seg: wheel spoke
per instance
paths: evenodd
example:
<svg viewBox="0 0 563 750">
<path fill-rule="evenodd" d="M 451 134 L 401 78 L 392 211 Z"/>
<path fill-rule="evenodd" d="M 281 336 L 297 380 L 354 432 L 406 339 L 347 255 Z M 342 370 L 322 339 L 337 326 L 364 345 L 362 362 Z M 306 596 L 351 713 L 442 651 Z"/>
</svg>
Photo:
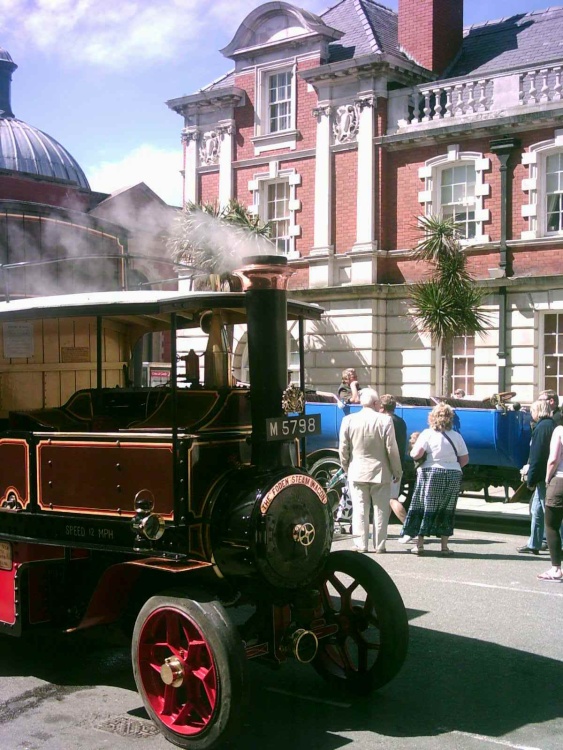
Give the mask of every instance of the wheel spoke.
<svg viewBox="0 0 563 750">
<path fill-rule="evenodd" d="M 172 650 L 180 648 L 180 636 L 181 632 L 180 621 L 180 615 L 173 612 L 169 612 L 165 615 L 166 633 L 166 645 Z"/>
<path fill-rule="evenodd" d="M 162 723 L 180 735 L 193 736 L 204 730 L 213 719 L 218 705 L 218 686 L 216 669 L 210 646 L 199 626 L 181 611 L 171 608 L 161 608 L 147 618 L 139 639 L 137 650 L 139 669 L 148 701 L 152 709 Z M 162 671 L 165 661 L 170 658 L 175 662 L 176 677 L 178 681 L 173 684 L 165 684 Z"/>
<path fill-rule="evenodd" d="M 164 685 L 162 700 L 161 714 L 168 716 L 173 716 L 178 712 L 177 697 L 177 690 L 169 685 Z"/>
<path fill-rule="evenodd" d="M 337 633 L 330 638 L 319 642 L 319 652 L 313 664 L 319 673 L 325 678 L 342 684 L 347 683 L 354 692 L 366 693 L 387 683 L 396 673 L 404 661 L 408 639 L 408 625 L 404 605 L 396 588 L 386 572 L 369 559 L 343 551 L 334 553 L 330 556 L 321 590 L 322 603 L 326 620 L 338 627 Z"/>
</svg>

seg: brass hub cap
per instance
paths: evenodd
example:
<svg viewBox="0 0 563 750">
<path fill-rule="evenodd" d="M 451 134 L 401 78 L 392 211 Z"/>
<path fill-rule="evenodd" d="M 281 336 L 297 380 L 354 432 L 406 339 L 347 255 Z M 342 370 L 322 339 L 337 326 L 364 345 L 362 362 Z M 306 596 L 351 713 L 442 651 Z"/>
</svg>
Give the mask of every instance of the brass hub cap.
<svg viewBox="0 0 563 750">
<path fill-rule="evenodd" d="M 308 522 L 303 524 L 297 524 L 293 530 L 293 537 L 294 541 L 306 547 L 310 546 L 313 542 L 315 537 L 315 530 L 314 525 Z"/>
<path fill-rule="evenodd" d="M 162 680 L 166 685 L 170 685 L 175 688 L 179 687 L 183 684 L 184 674 L 184 668 L 182 662 L 176 657 L 168 657 L 165 661 L 160 670 L 160 675 Z"/>
</svg>

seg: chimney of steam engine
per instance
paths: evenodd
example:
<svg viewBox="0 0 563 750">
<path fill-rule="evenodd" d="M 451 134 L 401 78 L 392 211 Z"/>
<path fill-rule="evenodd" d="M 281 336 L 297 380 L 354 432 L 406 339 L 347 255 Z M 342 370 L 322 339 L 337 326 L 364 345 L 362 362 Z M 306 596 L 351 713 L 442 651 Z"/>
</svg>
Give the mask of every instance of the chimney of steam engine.
<svg viewBox="0 0 563 750">
<path fill-rule="evenodd" d="M 287 258 L 275 255 L 246 256 L 244 266 L 234 273 L 241 279 L 246 296 L 250 381 L 250 393 L 252 416 L 252 464 L 262 467 L 274 467 L 290 463 L 287 443 L 266 441 L 266 418 L 283 417 L 282 396 L 287 384 L 287 283 L 294 271 L 287 267 Z"/>
</svg>

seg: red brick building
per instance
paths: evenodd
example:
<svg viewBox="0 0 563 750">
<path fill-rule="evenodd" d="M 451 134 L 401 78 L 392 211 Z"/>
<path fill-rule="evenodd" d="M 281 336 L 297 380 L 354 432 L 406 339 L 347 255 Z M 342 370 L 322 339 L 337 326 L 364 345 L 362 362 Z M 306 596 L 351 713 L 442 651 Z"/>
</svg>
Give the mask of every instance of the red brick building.
<svg viewBox="0 0 563 750">
<path fill-rule="evenodd" d="M 456 341 L 454 385 L 481 397 L 500 390 L 515 390 L 523 401 L 531 401 L 543 387 L 563 392 L 563 100 L 563 9 L 551 8 L 463 29 L 463 0 L 399 0 L 398 14 L 371 0 L 341 0 L 319 17 L 284 2 L 266 3 L 249 14 L 223 53 L 235 66 L 226 75 L 195 94 L 167 102 L 183 119 L 185 199 L 225 203 L 234 196 L 273 223 L 276 242 L 294 267 L 293 287 L 328 310 L 323 323 L 309 330 L 307 377 L 317 387 L 334 389 L 343 366 L 356 366 L 364 383 L 370 382 L 381 390 L 415 396 L 437 392 L 442 359 L 424 334 L 413 332 L 409 311 L 409 285 L 423 278 L 427 270 L 410 255 L 419 237 L 417 216 L 438 213 L 455 217 L 462 227 L 470 272 L 486 289 L 492 328 L 484 335 Z M 244 378 L 244 340 L 240 340 L 238 365 Z"/>
</svg>

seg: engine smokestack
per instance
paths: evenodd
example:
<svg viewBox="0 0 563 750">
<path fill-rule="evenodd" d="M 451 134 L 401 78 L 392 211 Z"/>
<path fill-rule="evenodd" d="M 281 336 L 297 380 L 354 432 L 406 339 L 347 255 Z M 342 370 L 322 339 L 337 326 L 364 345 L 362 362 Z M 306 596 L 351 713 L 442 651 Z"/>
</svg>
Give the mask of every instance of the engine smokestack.
<svg viewBox="0 0 563 750">
<path fill-rule="evenodd" d="M 284 466 L 290 463 L 287 443 L 266 441 L 266 418 L 283 417 L 282 396 L 288 384 L 287 355 L 287 288 L 289 277 L 294 273 L 287 265 L 287 260 L 284 256 L 270 255 L 244 257 L 245 265 L 234 274 L 241 279 L 246 296 L 250 381 L 250 392 L 252 415 L 252 464 L 262 467 Z"/>
</svg>

